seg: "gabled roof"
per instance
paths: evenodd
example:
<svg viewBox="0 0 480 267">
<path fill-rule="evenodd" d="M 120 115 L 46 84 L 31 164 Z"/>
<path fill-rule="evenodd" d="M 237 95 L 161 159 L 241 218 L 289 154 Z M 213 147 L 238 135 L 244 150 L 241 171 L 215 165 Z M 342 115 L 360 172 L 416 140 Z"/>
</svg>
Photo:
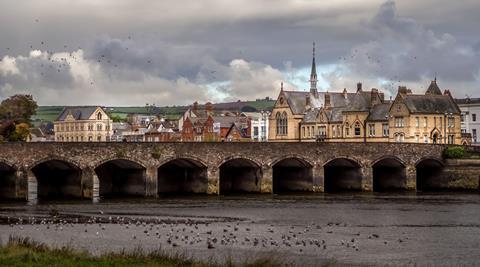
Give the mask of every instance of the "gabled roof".
<svg viewBox="0 0 480 267">
<path fill-rule="evenodd" d="M 448 113 L 459 114 L 460 110 L 451 97 L 447 95 L 419 95 L 409 94 L 403 96 L 404 102 L 410 112 L 415 113 L 434 113 L 441 114 Z"/>
<path fill-rule="evenodd" d="M 96 106 L 79 106 L 77 107 L 65 107 L 57 118 L 56 121 L 64 121 L 68 114 L 71 113 L 75 120 L 85 120 L 89 119 L 94 112 L 99 108 L 100 108 L 106 113 L 104 109 L 102 107 Z"/>
<path fill-rule="evenodd" d="M 425 94 L 428 95 L 442 95 L 442 92 L 438 86 L 435 77 L 435 80 L 431 81 L 431 83 L 427 90 Z"/>
</svg>

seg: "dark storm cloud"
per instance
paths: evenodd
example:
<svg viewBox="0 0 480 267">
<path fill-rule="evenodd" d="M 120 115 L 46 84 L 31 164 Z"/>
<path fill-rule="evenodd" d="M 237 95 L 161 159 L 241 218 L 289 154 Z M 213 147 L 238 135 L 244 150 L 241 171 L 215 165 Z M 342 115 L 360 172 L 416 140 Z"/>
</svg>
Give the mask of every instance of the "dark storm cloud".
<svg viewBox="0 0 480 267">
<path fill-rule="evenodd" d="M 277 95 L 279 81 L 305 74 L 298 74 L 298 70 L 309 66 L 311 59 L 311 42 L 316 40 L 318 65 L 337 65 L 337 71 L 322 74 L 331 84 L 332 90 L 353 85 L 358 81 L 382 88 L 390 89 L 402 83 L 420 87 L 437 72 L 442 85 L 472 93 L 478 80 L 479 44 L 478 30 L 474 26 L 480 12 L 478 1 L 466 0 L 460 5 L 451 1 L 428 0 L 422 1 L 407 0 L 399 2 L 379 0 L 357 1 L 309 1 L 297 0 L 223 1 L 219 0 L 187 1 L 78 1 L 45 0 L 45 1 L 12 1 L 0 2 L 0 59 L 7 55 L 18 60 L 15 65 L 19 72 L 6 74 L 9 67 L 0 62 L 0 86 L 3 95 L 28 88 L 33 91 L 42 104 L 54 104 L 60 101 L 90 103 L 106 102 L 136 105 L 154 101 L 158 104 L 189 103 L 195 100 L 243 99 Z M 59 73 L 45 72 L 41 75 L 40 59 L 25 56 L 35 49 L 49 53 L 78 52 L 78 62 L 73 61 Z M 63 98 L 50 97 L 60 90 Z"/>
</svg>

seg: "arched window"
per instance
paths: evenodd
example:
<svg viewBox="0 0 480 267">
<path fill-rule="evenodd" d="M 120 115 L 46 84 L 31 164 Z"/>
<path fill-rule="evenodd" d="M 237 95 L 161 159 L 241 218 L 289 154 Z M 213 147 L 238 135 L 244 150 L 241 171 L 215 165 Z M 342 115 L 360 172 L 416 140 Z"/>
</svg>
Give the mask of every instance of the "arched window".
<svg viewBox="0 0 480 267">
<path fill-rule="evenodd" d="M 361 127 L 359 122 L 357 122 L 359 121 L 355 122 L 354 127 L 354 132 L 355 136 L 360 136 L 361 134 Z"/>
<path fill-rule="evenodd" d="M 288 129 L 287 127 L 288 121 L 286 112 L 282 112 L 284 113 L 277 113 L 276 116 L 276 131 L 277 135 L 287 135 Z"/>
<path fill-rule="evenodd" d="M 97 120 L 102 120 L 102 116 L 101 112 L 98 112 L 97 115 Z"/>
</svg>

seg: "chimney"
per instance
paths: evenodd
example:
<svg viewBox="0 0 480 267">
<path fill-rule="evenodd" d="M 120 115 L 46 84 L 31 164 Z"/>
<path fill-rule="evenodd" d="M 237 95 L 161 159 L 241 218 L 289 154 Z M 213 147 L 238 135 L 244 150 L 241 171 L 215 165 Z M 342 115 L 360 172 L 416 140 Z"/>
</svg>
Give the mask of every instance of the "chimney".
<svg viewBox="0 0 480 267">
<path fill-rule="evenodd" d="M 324 103 L 325 101 L 324 107 L 326 108 L 330 108 L 331 106 L 330 95 L 327 91 L 325 94 L 325 99 Z"/>
<path fill-rule="evenodd" d="M 346 100 L 347 96 L 347 92 L 348 93 L 346 88 L 345 87 L 342 93 L 343 96 Z"/>
<path fill-rule="evenodd" d="M 398 89 L 398 93 L 403 94 L 401 95 L 406 95 L 408 92 L 408 90 L 406 86 L 399 86 Z"/>
<path fill-rule="evenodd" d="M 380 104 L 380 101 L 381 103 L 380 97 L 378 93 L 378 89 L 374 88 L 372 88 L 371 91 L 371 97 L 370 101 L 371 101 L 370 103 L 371 107 L 376 106 L 374 105 Z"/>
<path fill-rule="evenodd" d="M 207 113 L 208 114 L 212 113 L 213 111 L 213 106 L 211 102 L 207 102 L 205 105 L 205 110 Z"/>
<path fill-rule="evenodd" d="M 192 110 L 195 112 L 199 111 L 198 110 L 198 103 L 196 100 L 193 104 L 193 106 Z"/>
<path fill-rule="evenodd" d="M 362 84 L 363 83 L 359 82 L 357 84 L 357 92 L 361 92 L 362 90 Z"/>
<path fill-rule="evenodd" d="M 310 95 L 306 95 L 306 101 L 305 110 L 309 110 L 310 108 L 310 103 L 311 105 L 310 100 Z"/>
<path fill-rule="evenodd" d="M 444 95 L 447 95 L 451 97 L 451 93 L 450 90 L 446 89 L 444 91 Z"/>
</svg>

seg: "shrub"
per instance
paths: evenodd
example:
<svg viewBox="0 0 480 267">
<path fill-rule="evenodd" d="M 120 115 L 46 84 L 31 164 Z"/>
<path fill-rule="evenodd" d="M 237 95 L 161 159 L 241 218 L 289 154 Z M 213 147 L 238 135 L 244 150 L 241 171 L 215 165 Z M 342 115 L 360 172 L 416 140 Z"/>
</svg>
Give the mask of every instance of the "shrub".
<svg viewBox="0 0 480 267">
<path fill-rule="evenodd" d="M 443 152 L 443 154 L 444 158 L 453 159 L 459 159 L 465 157 L 465 155 L 466 153 L 464 148 L 462 147 L 447 147 Z"/>
</svg>

